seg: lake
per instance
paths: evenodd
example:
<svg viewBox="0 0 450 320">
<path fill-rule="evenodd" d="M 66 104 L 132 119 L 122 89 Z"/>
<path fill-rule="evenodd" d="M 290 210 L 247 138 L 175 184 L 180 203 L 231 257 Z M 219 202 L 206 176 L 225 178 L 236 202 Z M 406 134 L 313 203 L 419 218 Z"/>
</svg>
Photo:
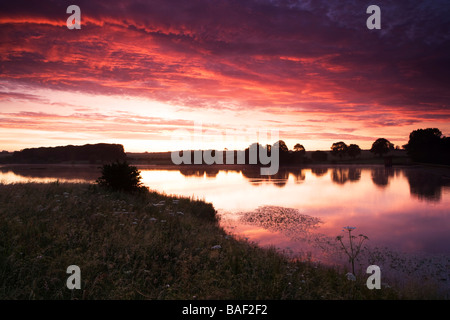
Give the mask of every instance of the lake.
<svg viewBox="0 0 450 320">
<path fill-rule="evenodd" d="M 347 236 L 342 227 L 349 226 L 356 227 L 352 235 L 362 234 L 370 238 L 363 243 L 367 248 L 360 257 L 359 267 L 361 271 L 370 263 L 384 263 L 385 270 L 413 274 L 425 277 L 433 271 L 435 279 L 448 284 L 450 265 L 450 176 L 448 170 L 422 167 L 351 166 L 317 166 L 301 169 L 281 169 L 275 177 L 259 176 L 259 170 L 244 168 L 239 170 L 195 169 L 185 167 L 181 170 L 157 169 L 151 167 L 139 166 L 144 183 L 151 189 L 171 195 L 181 195 L 211 202 L 218 211 L 221 225 L 230 233 L 238 237 L 245 238 L 262 246 L 274 246 L 294 257 L 327 263 L 348 263 L 335 236 Z M 30 181 L 47 182 L 55 180 L 73 182 L 93 181 L 99 175 L 96 166 L 19 166 L 12 168 L 0 168 L 0 180 L 5 183 Z"/>
</svg>

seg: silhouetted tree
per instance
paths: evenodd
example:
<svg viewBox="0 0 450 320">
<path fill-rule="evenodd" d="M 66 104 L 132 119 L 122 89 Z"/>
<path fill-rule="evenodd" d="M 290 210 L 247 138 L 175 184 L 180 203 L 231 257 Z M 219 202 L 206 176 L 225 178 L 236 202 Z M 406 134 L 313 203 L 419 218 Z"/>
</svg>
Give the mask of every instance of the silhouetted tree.
<svg viewBox="0 0 450 320">
<path fill-rule="evenodd" d="M 141 181 L 142 177 L 141 178 L 140 171 L 135 167 L 129 165 L 126 161 L 122 162 L 116 161 L 118 162 L 103 165 L 102 170 L 102 176 L 97 179 L 97 183 L 101 186 L 106 187 L 114 191 L 120 191 L 131 192 L 141 190 L 145 189 L 144 188 Z"/>
<path fill-rule="evenodd" d="M 341 141 L 341 142 L 332 143 L 334 144 L 331 147 L 331 151 L 334 156 L 339 156 L 339 158 L 341 158 L 345 155 L 347 154 L 348 147 L 345 143 Z"/>
<path fill-rule="evenodd" d="M 292 159 L 293 161 L 297 163 L 301 163 L 305 162 L 306 159 L 305 158 L 306 151 L 303 145 L 302 145 L 298 143 L 293 147 L 294 153 Z"/>
<path fill-rule="evenodd" d="M 255 164 L 261 165 L 260 164 L 260 152 L 266 153 L 266 154 L 270 156 L 271 152 L 271 146 L 269 145 L 264 146 L 258 143 L 252 143 L 249 147 L 245 149 L 245 153 L 246 163 Z M 256 161 L 256 164 L 251 162 Z"/>
<path fill-rule="evenodd" d="M 350 157 L 355 158 L 361 154 L 361 150 L 359 146 L 355 144 L 350 144 L 348 147 L 347 152 Z"/>
<path fill-rule="evenodd" d="M 379 138 L 373 143 L 371 148 L 370 151 L 375 154 L 377 154 L 381 157 L 384 153 L 385 154 L 394 149 L 394 145 L 384 138 Z"/>
<path fill-rule="evenodd" d="M 276 142 L 273 146 L 273 148 L 278 148 L 280 153 L 285 153 L 289 152 L 289 150 L 286 144 L 283 140 L 280 140 Z"/>
<path fill-rule="evenodd" d="M 298 153 L 302 153 L 300 154 L 304 155 L 306 151 L 303 145 L 302 145 L 298 143 L 294 146 L 294 151 Z"/>
<path fill-rule="evenodd" d="M 294 158 L 290 153 L 288 148 L 286 144 L 283 140 L 279 140 L 272 146 L 272 150 L 277 150 L 278 148 L 280 165 L 287 164 L 293 162 Z"/>
<path fill-rule="evenodd" d="M 441 131 L 436 128 L 429 128 L 425 129 L 420 129 L 412 131 L 409 136 L 409 142 L 404 147 L 412 160 L 420 162 L 439 163 L 450 164 L 450 138 L 443 137 Z"/>
</svg>

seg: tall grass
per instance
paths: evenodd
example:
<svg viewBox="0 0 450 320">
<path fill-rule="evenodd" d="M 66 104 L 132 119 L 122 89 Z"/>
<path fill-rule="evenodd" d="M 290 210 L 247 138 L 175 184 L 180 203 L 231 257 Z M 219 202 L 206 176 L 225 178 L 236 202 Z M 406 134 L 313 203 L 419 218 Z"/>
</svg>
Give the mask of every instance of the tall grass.
<svg viewBox="0 0 450 320">
<path fill-rule="evenodd" d="M 409 298 L 393 288 L 378 290 L 368 290 L 363 279 L 350 281 L 337 270 L 312 263 L 291 261 L 274 249 L 263 249 L 245 241 L 229 236 L 219 227 L 215 210 L 211 204 L 186 198 L 171 197 L 153 192 L 130 194 L 106 191 L 95 185 L 81 184 L 45 184 L 30 183 L 20 184 L 0 185 L 0 299 L 386 299 Z M 81 270 L 81 290 L 69 290 L 66 286 L 68 265 L 78 265 Z"/>
</svg>

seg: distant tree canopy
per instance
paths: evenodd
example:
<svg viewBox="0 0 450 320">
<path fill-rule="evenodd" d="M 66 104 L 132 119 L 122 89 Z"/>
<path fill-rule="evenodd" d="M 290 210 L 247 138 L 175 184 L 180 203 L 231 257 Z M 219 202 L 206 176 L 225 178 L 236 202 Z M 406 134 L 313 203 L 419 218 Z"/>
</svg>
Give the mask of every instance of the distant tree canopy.
<svg viewBox="0 0 450 320">
<path fill-rule="evenodd" d="M 371 148 L 370 151 L 375 154 L 379 155 L 380 157 L 384 154 L 388 153 L 389 151 L 394 150 L 394 145 L 384 138 L 379 138 L 373 143 Z"/>
<path fill-rule="evenodd" d="M 359 146 L 355 144 L 350 144 L 348 147 L 347 152 L 350 157 L 355 158 L 361 154 L 361 150 Z"/>
<path fill-rule="evenodd" d="M 340 141 L 340 142 L 333 143 L 333 144 L 331 147 L 332 152 L 331 150 L 332 155 L 336 156 L 340 156 L 338 157 L 341 158 L 347 154 L 348 147 L 344 142 Z"/>
<path fill-rule="evenodd" d="M 273 150 L 278 150 L 279 154 L 279 157 L 280 165 L 291 163 L 293 161 L 293 157 L 292 156 L 289 152 L 289 149 L 286 144 L 283 140 L 278 140 L 280 141 L 275 142 L 272 147 Z"/>
<path fill-rule="evenodd" d="M 30 148 L 14 152 L 8 161 L 15 163 L 54 163 L 80 161 L 99 162 L 108 162 L 127 159 L 123 146 L 119 144 L 108 144 L 102 143 L 100 144 L 89 144 L 81 146 L 75 146 L 71 145 L 67 146 L 51 147 Z"/>
<path fill-rule="evenodd" d="M 304 155 L 306 151 L 304 147 L 304 146 L 299 143 L 297 143 L 296 145 L 295 143 L 294 150 L 294 151 L 299 153 L 303 155 Z"/>
<path fill-rule="evenodd" d="M 246 163 L 255 164 L 254 162 L 256 161 L 256 164 L 261 164 L 259 163 L 260 157 L 260 152 L 266 153 L 269 157 L 271 153 L 271 145 L 269 145 L 263 146 L 262 144 L 258 143 L 252 143 L 249 147 L 245 149 L 245 158 Z M 250 153 L 251 149 L 253 152 L 253 154 Z"/>
<path fill-rule="evenodd" d="M 294 151 L 294 153 L 290 155 L 290 159 L 289 159 L 291 163 L 303 163 L 308 160 L 305 157 L 306 153 L 306 149 L 305 148 L 302 144 L 298 143 L 296 144 L 295 144 L 293 149 Z"/>
<path fill-rule="evenodd" d="M 278 148 L 280 153 L 281 155 L 281 153 L 285 153 L 289 152 L 289 150 L 286 144 L 283 140 L 280 140 L 276 142 L 273 146 L 273 148 Z"/>
<path fill-rule="evenodd" d="M 347 145 L 347 144 L 341 141 L 339 142 L 334 143 L 331 147 L 331 153 L 333 156 L 337 156 L 342 159 L 343 157 L 348 155 L 349 156 L 353 158 L 355 158 L 360 155 L 362 151 L 358 145 L 354 144 Z"/>
<path fill-rule="evenodd" d="M 409 136 L 409 142 L 403 146 L 413 161 L 429 163 L 437 163 L 450 165 L 450 138 L 443 136 L 441 131 L 436 128 L 429 128 L 425 129 L 420 129 L 412 131 Z"/>
<path fill-rule="evenodd" d="M 252 158 L 249 150 L 254 150 L 259 154 L 260 150 L 267 152 L 268 156 L 271 156 L 273 151 L 278 152 L 279 157 L 280 165 L 289 165 L 293 164 L 304 163 L 309 160 L 305 157 L 306 151 L 304 146 L 298 143 L 294 146 L 294 150 L 290 151 L 286 144 L 283 140 L 279 140 L 272 145 L 268 144 L 264 146 L 258 143 L 252 143 L 249 147 L 245 149 L 245 153 L 246 159 L 248 163 L 252 164 L 251 160 Z M 260 164 L 259 162 L 255 164 Z"/>
</svg>

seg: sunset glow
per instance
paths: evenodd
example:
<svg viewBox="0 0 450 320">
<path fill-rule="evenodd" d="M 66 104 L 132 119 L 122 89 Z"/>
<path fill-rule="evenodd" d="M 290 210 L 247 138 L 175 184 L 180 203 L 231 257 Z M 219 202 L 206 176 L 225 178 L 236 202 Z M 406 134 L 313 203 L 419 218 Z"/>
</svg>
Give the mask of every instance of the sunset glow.
<svg viewBox="0 0 450 320">
<path fill-rule="evenodd" d="M 168 151 L 181 148 L 173 136 L 175 130 L 193 131 L 194 121 L 201 122 L 205 131 L 202 145 L 192 143 L 189 147 L 242 149 L 247 146 L 236 130 L 236 140 L 224 142 L 221 137 L 228 130 L 278 129 L 281 137 L 291 149 L 298 141 L 308 150 L 329 150 L 333 142 L 355 143 L 367 150 L 376 138 L 383 137 L 400 146 L 407 142 L 409 133 L 417 128 L 438 127 L 446 137 L 450 134 L 449 32 L 450 23 L 442 6 L 448 6 L 447 1 L 409 1 L 407 5 L 378 0 L 383 16 L 381 30 L 367 30 L 366 25 L 368 3 L 359 1 L 290 1 L 280 0 L 212 1 L 202 0 L 180 1 L 153 0 L 144 2 L 128 0 L 118 2 L 76 1 L 81 10 L 81 30 L 69 30 L 66 26 L 68 1 L 18 1 L 1 3 L 0 17 L 0 150 L 13 151 L 31 147 L 107 142 L 123 144 L 127 152 Z"/>
</svg>

